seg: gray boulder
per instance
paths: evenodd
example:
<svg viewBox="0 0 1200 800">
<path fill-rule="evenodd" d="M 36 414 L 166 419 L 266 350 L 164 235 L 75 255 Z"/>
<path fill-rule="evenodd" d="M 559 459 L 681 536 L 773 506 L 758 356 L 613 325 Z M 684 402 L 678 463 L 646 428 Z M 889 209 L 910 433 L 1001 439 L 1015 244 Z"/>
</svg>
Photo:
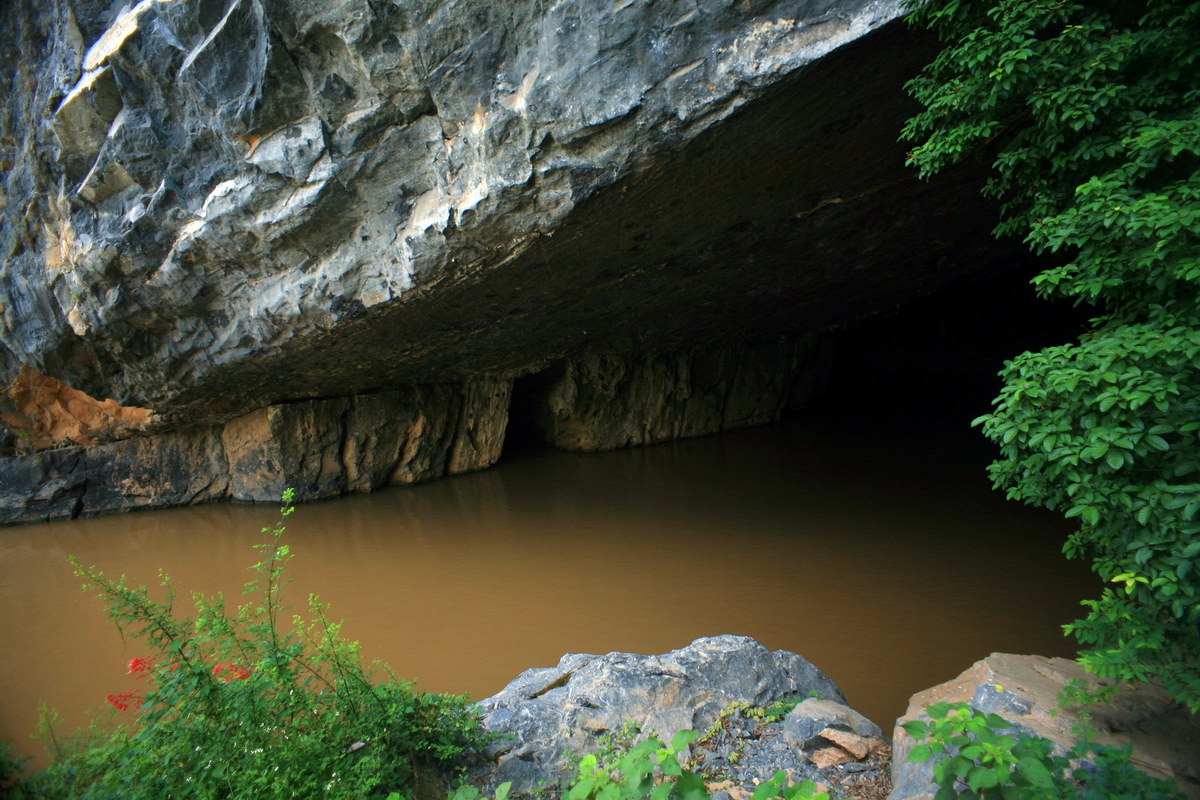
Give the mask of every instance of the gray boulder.
<svg viewBox="0 0 1200 800">
<path fill-rule="evenodd" d="M 686 647 L 657 656 L 614 652 L 606 655 L 568 654 L 555 667 L 526 670 L 498 694 L 477 704 L 486 728 L 505 737 L 488 747 L 472 770 L 476 781 L 489 788 L 510 780 L 516 793 L 530 792 L 540 784 L 555 785 L 582 754 L 596 751 L 600 735 L 617 733 L 628 720 L 637 724 L 645 736 L 652 733 L 667 742 L 681 729 L 705 730 L 717 720 L 721 711 L 738 702 L 762 707 L 774 700 L 818 695 L 840 702 L 845 700 L 837 686 L 802 656 L 785 651 L 770 651 L 752 638 L 726 635 L 699 639 Z M 771 731 L 742 732 L 745 741 L 739 761 L 744 769 L 768 777 L 777 769 L 792 767 L 800 778 L 809 777 L 813 769 L 792 749 L 787 747 L 778 725 Z M 709 768 L 729 759 L 719 753 Z"/>
</svg>

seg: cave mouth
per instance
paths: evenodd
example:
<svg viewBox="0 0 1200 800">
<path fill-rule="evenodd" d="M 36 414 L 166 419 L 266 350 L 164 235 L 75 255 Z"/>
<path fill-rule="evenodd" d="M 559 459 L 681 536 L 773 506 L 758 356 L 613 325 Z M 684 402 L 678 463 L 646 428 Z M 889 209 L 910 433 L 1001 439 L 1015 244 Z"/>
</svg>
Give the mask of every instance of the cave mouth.
<svg viewBox="0 0 1200 800">
<path fill-rule="evenodd" d="M 999 374 L 1005 362 L 1024 352 L 1077 340 L 1097 311 L 1090 307 L 1077 307 L 1066 301 L 1039 299 L 1030 281 L 1037 268 L 1025 267 L 941 290 L 898 307 L 890 314 L 878 315 L 834 335 L 832 366 L 825 392 L 803 412 L 859 416 L 910 417 L 914 424 L 936 426 L 941 419 L 970 420 L 989 411 L 1002 386 Z"/>
<path fill-rule="evenodd" d="M 514 380 L 511 393 L 507 426 L 500 461 L 518 457 L 527 453 L 552 447 L 546 440 L 541 421 L 545 408 L 544 399 L 551 387 L 563 374 L 564 368 L 562 364 L 556 364 L 545 369 L 525 375 Z"/>
<path fill-rule="evenodd" d="M 972 420 L 989 411 L 1003 384 L 998 374 L 1006 361 L 1024 352 L 1076 340 L 1097 310 L 1039 298 L 1029 280 L 1037 269 L 1028 266 L 945 288 L 860 321 L 830 331 L 831 364 L 823 390 L 807 404 L 786 407 L 781 421 L 800 420 L 837 425 L 848 431 L 878 429 L 910 430 L 914 438 L 961 441 Z M 508 423 L 501 461 L 549 447 L 545 433 L 546 397 L 551 387 L 564 373 L 563 363 L 518 378 L 513 384 Z M 982 448 L 991 448 L 982 436 L 966 434 Z"/>
</svg>

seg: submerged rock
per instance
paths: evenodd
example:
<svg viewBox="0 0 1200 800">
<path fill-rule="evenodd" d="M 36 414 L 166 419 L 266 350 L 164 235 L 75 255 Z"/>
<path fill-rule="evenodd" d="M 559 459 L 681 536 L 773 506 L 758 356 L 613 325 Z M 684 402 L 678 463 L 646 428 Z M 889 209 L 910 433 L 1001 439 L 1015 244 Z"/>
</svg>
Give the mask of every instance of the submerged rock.
<svg viewBox="0 0 1200 800">
<path fill-rule="evenodd" d="M 840 767 L 887 749 L 877 727 L 846 706 L 837 685 L 801 656 L 785 651 L 770 651 L 749 637 L 727 635 L 699 639 L 686 647 L 660 655 L 613 653 L 605 655 L 567 654 L 556 667 L 526 670 L 497 695 L 477 703 L 485 728 L 502 737 L 481 754 L 471 770 L 472 780 L 489 789 L 511 780 L 514 793 L 530 793 L 540 785 L 553 786 L 568 778 L 579 756 L 599 749 L 602 737 L 615 737 L 632 721 L 643 736 L 654 734 L 667 743 L 679 730 L 690 729 L 704 733 L 691 750 L 691 766 L 715 786 L 733 792 L 765 780 L 782 768 L 792 780 L 837 781 Z M 821 761 L 820 751 L 839 748 L 838 739 L 858 753 L 858 742 L 870 743 L 860 756 L 849 755 L 837 765 Z M 802 701 L 784 717 L 767 715 L 771 702 Z M 879 763 L 861 768 L 881 769 Z"/>
</svg>

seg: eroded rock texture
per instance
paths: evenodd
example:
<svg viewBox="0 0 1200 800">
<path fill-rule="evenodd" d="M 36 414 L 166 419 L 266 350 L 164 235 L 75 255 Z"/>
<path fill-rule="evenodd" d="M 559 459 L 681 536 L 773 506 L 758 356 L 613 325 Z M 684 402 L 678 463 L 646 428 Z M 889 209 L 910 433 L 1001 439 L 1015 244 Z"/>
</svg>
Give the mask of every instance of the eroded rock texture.
<svg viewBox="0 0 1200 800">
<path fill-rule="evenodd" d="M 966 173 L 924 185 L 905 166 L 896 134 L 911 109 L 900 88 L 933 51 L 899 24 L 900 0 L 512 0 L 504 3 L 386 0 L 14 0 L 0 29 L 0 64 L 8 81 L 0 114 L 0 161 L 5 169 L 0 222 L 0 386 L 28 368 L 117 408 L 144 410 L 146 424 L 51 440 L 50 444 L 105 440 L 135 432 L 173 432 L 198 443 L 216 428 L 227 476 L 180 483 L 179 497 L 205 495 L 195 485 L 225 485 L 237 497 L 273 496 L 281 484 L 266 473 L 287 464 L 311 497 L 490 464 L 502 441 L 498 397 L 479 404 L 459 397 L 471 388 L 560 367 L 567 381 L 555 398 L 552 440 L 590 450 L 723 429 L 776 415 L 789 364 L 756 375 L 719 364 L 730 347 L 751 352 L 869 315 L 1011 261 L 987 236 L 993 219 Z M 422 414 L 394 408 L 389 392 L 421 395 Z M 623 395 L 610 397 L 604 384 L 619 362 Z M 31 417 L 20 431 L 54 428 Z M 459 402 L 483 415 L 463 418 Z"/>
<path fill-rule="evenodd" d="M 648 353 L 633 357 L 612 354 L 568 360 L 539 399 L 543 408 L 539 422 L 546 440 L 563 449 L 591 452 L 686 438 L 777 421 L 787 406 L 799 407 L 814 396 L 821 387 L 828 365 L 828 348 L 821 337 L 811 336 L 749 345 L 663 353 Z"/>
<path fill-rule="evenodd" d="M 991 223 L 952 183 L 925 187 L 903 168 L 896 130 L 908 108 L 898 88 L 929 51 L 895 24 L 899 0 L 599 0 L 423 3 L 376 0 L 129 0 L 16 0 L 0 38 L 9 84 L 2 120 L 6 180 L 0 252 L 4 260 L 0 364 L 6 384 L 24 363 L 92 395 L 156 411 L 166 427 L 216 422 L 283 400 L 523 372 L 553 359 L 614 351 L 658 351 L 821 328 L 928 290 L 958 267 L 958 254 Z"/>
<path fill-rule="evenodd" d="M 428 385 L 363 395 L 272 405 L 236 418 L 225 424 L 137 437 L 96 446 L 63 447 L 0 460 L 0 525 L 139 508 L 188 504 L 224 498 L 246 501 L 278 501 L 285 488 L 295 488 L 298 501 L 372 490 L 388 484 L 408 484 L 485 468 L 499 459 L 506 426 L 511 380 L 482 379 L 462 385 Z"/>
<path fill-rule="evenodd" d="M 0 395 L 0 425 L 22 440 L 22 449 L 40 450 L 64 444 L 80 444 L 89 445 L 126 438 L 144 430 L 153 422 L 153 415 L 148 409 L 120 406 L 112 400 L 99 401 L 57 379 L 43 375 L 24 365 L 10 387 Z"/>
<path fill-rule="evenodd" d="M 705 730 L 735 703 L 763 707 L 772 702 L 819 695 L 843 713 L 834 718 L 823 707 L 817 723 L 798 705 L 791 725 L 814 728 L 802 741 L 784 734 L 784 723 L 768 729 L 755 723 L 742 742 L 741 762 L 722 747 L 695 748 L 695 756 L 705 761 L 706 772 L 726 774 L 736 785 L 749 787 L 771 777 L 777 769 L 788 769 L 796 780 L 828 778 L 813 761 L 815 743 L 830 744 L 820 736 L 831 727 L 842 728 L 843 720 L 860 716 L 842 704 L 844 699 L 836 684 L 800 655 L 786 651 L 771 651 L 750 637 L 726 635 L 698 639 L 686 647 L 656 656 L 614 652 L 606 655 L 566 654 L 555 667 L 528 669 L 497 694 L 477 703 L 485 728 L 503 736 L 487 748 L 470 771 L 471 778 L 491 791 L 500 783 L 511 780 L 513 795 L 531 794 L 543 782 L 551 788 L 567 777 L 579 756 L 599 749 L 599 736 L 617 734 L 628 722 L 637 725 L 643 736 L 654 734 L 667 743 L 681 729 Z M 877 737 L 880 729 L 863 720 Z"/>
</svg>

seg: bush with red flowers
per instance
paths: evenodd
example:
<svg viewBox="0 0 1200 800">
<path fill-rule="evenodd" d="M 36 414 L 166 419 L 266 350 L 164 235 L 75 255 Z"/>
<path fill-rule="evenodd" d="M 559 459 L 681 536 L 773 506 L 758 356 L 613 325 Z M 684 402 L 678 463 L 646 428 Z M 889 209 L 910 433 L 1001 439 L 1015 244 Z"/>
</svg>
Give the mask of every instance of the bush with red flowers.
<svg viewBox="0 0 1200 800">
<path fill-rule="evenodd" d="M 463 750 L 486 743 L 466 697 L 421 693 L 379 663 L 376 671 L 363 668 L 357 643 L 344 640 L 320 599 L 310 594 L 307 615 L 290 614 L 283 603 L 284 569 L 292 554 L 281 540 L 285 520 L 293 511 L 290 489 L 285 495 L 279 523 L 263 530 L 270 539 L 256 547 L 261 557 L 244 592 L 254 598 L 228 613 L 223 596 L 193 595 L 194 617 L 177 614 L 174 587 L 165 576 L 157 600 L 145 586 L 134 587 L 74 562 L 77 572 L 105 603 L 109 617 L 126 636 L 141 641 L 152 654 L 130 660 L 127 673 L 145 681 L 145 691 L 108 694 L 107 703 L 119 712 L 65 741 L 45 721 L 55 760 L 49 769 L 25 778 L 16 789 L 22 797 L 153 798 L 412 798 L 420 782 L 446 779 Z"/>
</svg>

